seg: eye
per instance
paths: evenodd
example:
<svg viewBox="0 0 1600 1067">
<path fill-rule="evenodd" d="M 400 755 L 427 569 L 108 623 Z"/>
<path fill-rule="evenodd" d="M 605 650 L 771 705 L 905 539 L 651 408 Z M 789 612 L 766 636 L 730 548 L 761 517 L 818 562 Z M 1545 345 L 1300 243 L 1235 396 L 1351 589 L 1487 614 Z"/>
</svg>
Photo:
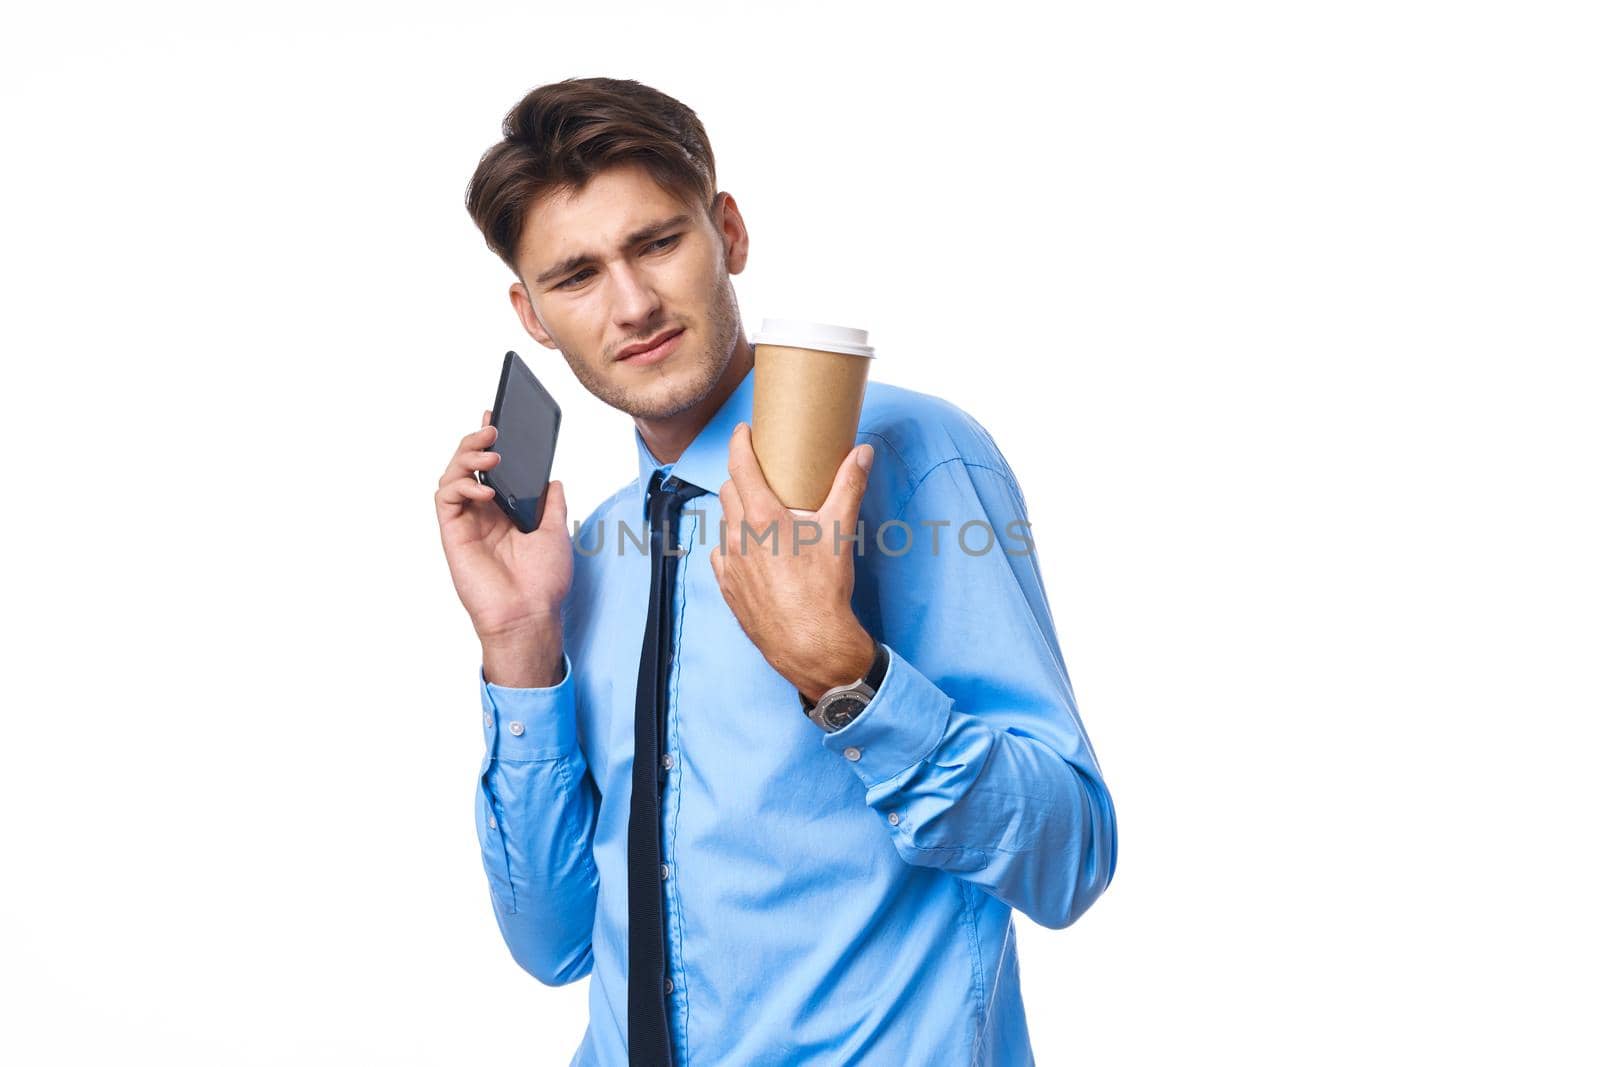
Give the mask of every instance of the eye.
<svg viewBox="0 0 1600 1067">
<path fill-rule="evenodd" d="M 660 238 L 644 246 L 647 251 L 657 249 L 657 246 L 663 246 L 670 247 L 680 240 L 682 234 L 675 234 Z M 574 287 L 578 283 L 585 279 L 588 274 L 592 272 L 587 269 L 565 279 L 554 287 L 558 289 L 566 289 Z"/>
</svg>

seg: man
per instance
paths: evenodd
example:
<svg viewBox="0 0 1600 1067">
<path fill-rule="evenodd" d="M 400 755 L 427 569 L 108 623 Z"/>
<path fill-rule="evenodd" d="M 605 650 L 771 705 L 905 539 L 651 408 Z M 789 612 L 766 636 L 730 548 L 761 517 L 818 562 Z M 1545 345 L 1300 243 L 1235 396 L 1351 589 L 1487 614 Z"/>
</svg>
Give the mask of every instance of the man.
<svg viewBox="0 0 1600 1067">
<path fill-rule="evenodd" d="M 589 1028 L 573 1062 L 604 1067 L 632 1064 L 1029 1064 L 1032 1058 L 1020 994 L 1012 909 L 1054 929 L 1072 924 L 1111 882 L 1117 857 L 1114 809 L 1078 713 L 1031 546 L 1021 489 L 987 431 L 951 403 L 881 382 L 869 382 L 856 441 L 817 514 L 792 513 L 773 496 L 750 445 L 753 360 L 729 277 L 746 264 L 749 238 L 734 198 L 716 190 L 712 152 L 697 117 L 678 101 L 630 80 L 573 79 L 534 90 L 504 120 L 505 139 L 484 155 L 468 189 L 468 212 L 516 276 L 509 298 L 529 335 L 560 353 L 585 389 L 635 418 L 639 473 L 569 535 L 563 486 L 552 480 L 541 527 L 522 535 L 475 477 L 498 461 L 488 420 L 462 440 L 439 483 L 436 502 L 450 572 L 483 646 L 479 685 L 487 750 L 478 785 L 477 826 L 495 914 L 514 959 L 542 982 L 557 986 L 591 974 Z"/>
</svg>

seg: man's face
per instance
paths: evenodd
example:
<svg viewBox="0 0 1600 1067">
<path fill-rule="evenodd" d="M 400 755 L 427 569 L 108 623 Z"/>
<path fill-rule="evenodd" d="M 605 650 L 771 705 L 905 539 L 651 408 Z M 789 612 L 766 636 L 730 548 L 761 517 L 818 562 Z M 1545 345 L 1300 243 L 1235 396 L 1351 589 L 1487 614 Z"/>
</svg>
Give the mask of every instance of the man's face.
<svg viewBox="0 0 1600 1067">
<path fill-rule="evenodd" d="M 585 388 L 609 405 L 640 419 L 666 419 L 696 404 L 714 389 L 743 334 L 730 274 L 743 270 L 747 244 L 742 221 L 730 196 L 720 193 L 714 211 L 715 223 L 697 206 L 684 204 L 636 165 L 623 165 L 597 174 L 581 192 L 559 191 L 544 196 L 528 215 L 517 257 L 520 281 L 511 288 L 512 301 L 528 332 L 543 345 L 558 349 Z M 682 330 L 663 357 L 645 361 L 619 358 L 624 349 Z"/>
</svg>

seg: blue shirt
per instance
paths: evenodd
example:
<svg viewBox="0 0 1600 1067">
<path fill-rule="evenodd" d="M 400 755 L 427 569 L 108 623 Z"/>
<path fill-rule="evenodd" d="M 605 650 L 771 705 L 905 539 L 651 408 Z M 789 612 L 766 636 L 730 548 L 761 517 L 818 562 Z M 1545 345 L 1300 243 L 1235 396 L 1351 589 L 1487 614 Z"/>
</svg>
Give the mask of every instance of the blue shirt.
<svg viewBox="0 0 1600 1067">
<path fill-rule="evenodd" d="M 863 626 L 891 652 L 882 686 L 854 723 L 828 734 L 805 716 L 796 689 L 767 663 L 725 602 L 708 559 L 718 540 L 729 437 L 737 421 L 751 421 L 753 370 L 670 469 L 679 478 L 709 490 L 684 509 L 663 762 L 662 851 L 669 1025 L 678 1066 L 828 1064 L 886 1067 L 1033 1063 L 1020 991 L 1013 910 L 1055 930 L 1075 922 L 1112 881 L 1117 847 L 1113 805 L 1080 717 L 1047 602 L 1018 483 L 989 433 L 951 402 L 869 380 L 857 439 L 876 449 L 856 541 L 854 609 Z M 479 681 L 486 746 L 475 809 L 494 914 L 515 962 L 546 985 L 589 977 L 589 1026 L 573 1064 L 626 1067 L 628 910 L 627 849 L 637 676 L 651 580 L 645 490 L 658 463 L 637 435 L 639 475 L 586 518 L 576 537 L 574 583 L 563 606 L 565 678 L 552 688 L 510 688 Z"/>
</svg>

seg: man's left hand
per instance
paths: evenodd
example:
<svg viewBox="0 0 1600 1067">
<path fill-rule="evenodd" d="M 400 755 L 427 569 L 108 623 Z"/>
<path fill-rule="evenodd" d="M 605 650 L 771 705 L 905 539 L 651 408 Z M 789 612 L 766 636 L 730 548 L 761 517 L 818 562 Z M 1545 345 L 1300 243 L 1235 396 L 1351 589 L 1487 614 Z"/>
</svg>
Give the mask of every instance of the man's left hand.
<svg viewBox="0 0 1600 1067">
<path fill-rule="evenodd" d="M 736 425 L 729 445 L 729 478 L 720 489 L 725 525 L 720 545 L 711 552 L 711 563 L 725 599 L 748 636 L 772 666 L 813 703 L 826 689 L 860 679 L 870 667 L 876 646 L 850 606 L 854 580 L 853 556 L 861 542 L 844 539 L 854 537 L 873 455 L 871 444 L 854 447 L 839 467 L 825 502 L 815 513 L 786 508 L 768 484 L 755 456 L 749 424 Z"/>
</svg>

